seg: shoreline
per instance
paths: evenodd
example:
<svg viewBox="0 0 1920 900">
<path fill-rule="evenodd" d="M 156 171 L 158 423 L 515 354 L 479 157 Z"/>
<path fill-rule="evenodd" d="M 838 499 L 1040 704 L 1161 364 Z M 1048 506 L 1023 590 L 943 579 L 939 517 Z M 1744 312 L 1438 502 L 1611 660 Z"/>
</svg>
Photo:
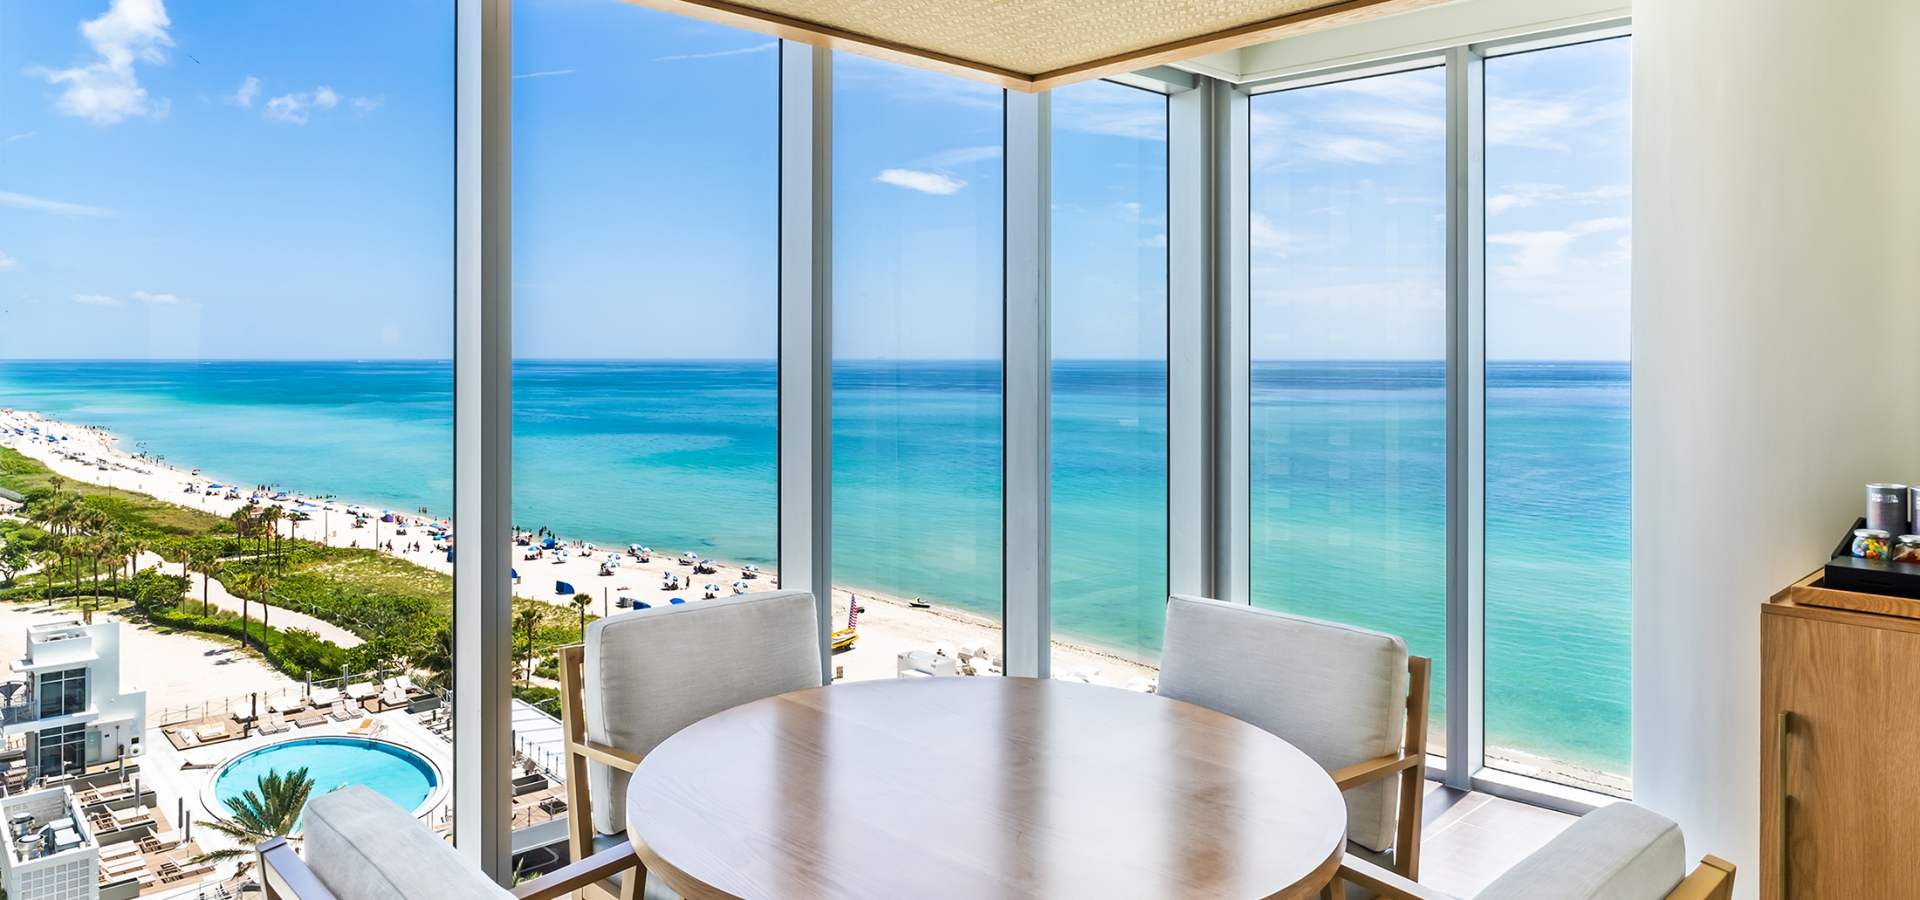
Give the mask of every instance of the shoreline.
<svg viewBox="0 0 1920 900">
<path fill-rule="evenodd" d="M 120 451 L 127 439 L 102 427 L 73 424 L 28 410 L 0 411 L 0 443 L 39 461 L 64 477 L 105 487 L 143 493 L 159 501 L 226 517 L 247 504 L 254 488 L 238 489 L 239 499 L 225 498 L 236 482 L 214 473 L 150 460 Z M 513 545 L 514 596 L 572 609 L 572 593 L 560 594 L 556 584 L 564 582 L 580 593 L 598 594 L 599 608 L 588 609 L 603 616 L 620 612 L 611 600 L 622 596 L 653 604 L 678 596 L 694 603 L 708 595 L 696 586 L 716 584 L 715 598 L 733 594 L 732 582 L 746 582 L 748 592 L 778 588 L 777 570 L 748 571 L 743 564 L 715 559 L 716 573 L 694 575 L 691 563 L 664 550 L 643 564 L 626 555 L 624 546 L 594 547 L 591 541 L 567 540 L 566 558 L 525 559 L 537 547 Z M 964 608 L 938 603 L 929 608 L 913 609 L 908 598 L 869 589 L 836 585 L 832 590 L 834 628 L 843 627 L 852 597 L 862 598 L 861 640 L 850 650 L 834 654 L 835 665 L 845 669 L 849 680 L 896 676 L 895 653 L 909 647 L 931 650 L 942 644 L 955 648 L 986 639 L 998 646 L 999 623 Z M 277 528 L 283 535 L 313 541 L 316 526 L 326 546 L 366 548 L 450 576 L 453 568 L 419 527 L 430 521 L 452 525 L 447 518 L 394 509 L 394 513 L 410 520 L 404 540 L 396 524 L 372 522 L 367 529 L 352 529 L 349 507 L 386 511 L 389 506 L 330 493 L 302 493 L 283 485 L 286 506 L 332 498 L 306 522 L 283 521 Z M 1120 651 L 1079 641 L 1054 638 L 1056 668 L 1063 676 L 1086 668 L 1119 687 L 1135 679 L 1157 680 L 1157 669 L 1129 658 Z M 65 436 L 66 441 L 32 440 L 11 433 L 14 428 L 39 428 L 42 435 Z M 612 553 L 622 557 L 610 576 L 600 576 L 598 565 Z M 679 577 L 681 587 L 671 590 L 662 586 L 668 573 Z M 217 497 L 203 493 L 208 484 L 224 485 Z M 880 608 L 869 607 L 867 600 L 880 600 Z"/>
<path fill-rule="evenodd" d="M 76 425 L 17 408 L 0 414 L 1 443 L 41 462 L 65 477 L 104 487 L 141 492 L 163 502 L 224 516 L 247 504 L 248 488 L 237 501 L 194 493 L 197 502 L 182 502 L 185 485 L 217 483 L 214 475 L 147 460 L 119 451 L 124 439 L 101 427 Z M 687 588 L 699 582 L 721 586 L 714 596 L 731 595 L 730 581 L 745 580 L 752 592 L 778 588 L 778 572 L 769 568 L 746 580 L 742 564 L 714 559 L 718 573 L 697 575 L 676 556 L 654 555 L 649 563 L 637 563 L 618 546 L 582 553 L 572 545 L 565 560 L 521 558 L 535 547 L 511 546 L 517 578 L 513 595 L 571 609 L 571 594 L 543 591 L 540 585 L 565 581 L 578 592 L 599 593 L 600 607 L 588 609 L 603 616 L 620 613 L 612 599 L 620 595 L 655 604 L 677 596 L 696 603 L 706 592 Z M 849 681 L 896 677 L 896 653 L 906 649 L 956 648 L 984 640 L 999 644 L 999 622 L 963 608 L 941 603 L 925 609 L 912 608 L 909 599 L 874 590 L 836 585 L 832 590 L 833 629 L 844 626 L 852 599 L 860 597 L 859 642 L 853 649 L 833 654 L 833 663 Z M 450 576 L 453 567 L 417 529 L 410 527 L 404 543 L 387 523 L 366 529 L 334 528 L 333 515 L 352 520 L 344 507 L 357 505 L 373 511 L 387 509 L 379 504 L 331 495 L 300 494 L 288 488 L 289 500 L 331 497 L 337 509 L 313 517 L 329 546 L 348 547 L 392 540 L 397 548 L 421 541 L 422 551 L 378 552 Z M 1073 679 L 1075 670 L 1094 670 L 1097 682 L 1123 688 L 1137 679 L 1157 682 L 1158 669 L 1093 643 L 1054 637 L 1053 677 Z M 1631 795 L 1627 777 L 1516 750 L 1489 746 L 1486 753 L 1505 770 L 1615 796 Z M 68 440 L 55 444 L 23 440 L 10 429 L 30 425 L 66 433 Z M 611 576 L 599 576 L 598 565 L 611 551 L 624 557 Z M 109 470 L 63 457 L 55 448 L 107 461 Z M 310 524 L 305 534 L 291 521 L 281 525 L 282 534 L 313 541 Z M 665 573 L 681 576 L 681 589 L 661 588 Z M 411 520 L 449 522 L 442 518 L 395 511 Z"/>
</svg>

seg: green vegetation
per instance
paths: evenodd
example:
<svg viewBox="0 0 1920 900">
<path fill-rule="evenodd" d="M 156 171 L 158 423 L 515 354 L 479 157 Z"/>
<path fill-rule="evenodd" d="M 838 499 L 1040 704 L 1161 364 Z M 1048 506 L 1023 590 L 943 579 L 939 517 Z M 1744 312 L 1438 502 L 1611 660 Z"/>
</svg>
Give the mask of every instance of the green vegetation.
<svg viewBox="0 0 1920 900">
<path fill-rule="evenodd" d="M 215 863 L 233 860 L 241 860 L 240 872 L 246 871 L 256 853 L 255 846 L 273 838 L 291 835 L 316 785 L 303 766 L 283 776 L 275 769 L 257 778 L 256 789 L 245 789 L 240 796 L 227 798 L 223 802 L 232 815 L 200 824 L 233 840 L 242 846 L 209 851 L 192 858 L 195 863 Z"/>
<path fill-rule="evenodd" d="M 383 667 L 414 672 L 442 684 L 451 684 L 452 577 L 371 550 L 337 548 L 281 536 L 275 524 L 285 513 L 278 507 L 246 507 L 226 518 L 177 506 L 144 495 L 73 483 L 13 450 L 0 448 L 0 485 L 26 496 L 25 523 L 0 521 L 0 601 L 77 601 L 88 614 L 103 607 L 134 612 L 160 627 L 236 638 L 292 677 L 320 678 Z M 534 683 L 558 675 L 553 649 L 580 642 L 593 597 L 581 593 L 571 609 L 535 600 L 514 600 L 513 653 L 522 682 L 515 694 L 557 713 L 552 687 Z M 217 580 L 243 603 L 239 615 L 210 605 L 206 587 L 194 598 L 189 578 L 151 568 L 136 571 L 132 560 L 147 550 L 210 581 Z M 274 628 L 269 607 L 298 611 L 348 630 L 366 643 L 345 649 L 307 630 Z"/>
</svg>

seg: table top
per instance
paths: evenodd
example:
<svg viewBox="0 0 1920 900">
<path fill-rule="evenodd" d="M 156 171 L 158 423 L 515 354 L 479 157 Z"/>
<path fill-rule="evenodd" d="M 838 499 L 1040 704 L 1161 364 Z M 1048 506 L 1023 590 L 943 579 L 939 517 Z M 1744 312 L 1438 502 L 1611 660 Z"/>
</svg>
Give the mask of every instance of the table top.
<svg viewBox="0 0 1920 900">
<path fill-rule="evenodd" d="M 659 745 L 639 766 L 628 792 L 629 836 L 650 871 L 687 900 L 846 900 L 1054 898 L 1297 898 L 1313 896 L 1330 879 L 1344 848 L 1347 809 L 1325 770 L 1284 740 L 1226 715 L 1163 697 L 1085 684 L 1024 678 L 942 677 L 849 683 L 789 693 L 728 710 L 691 726 Z"/>
</svg>

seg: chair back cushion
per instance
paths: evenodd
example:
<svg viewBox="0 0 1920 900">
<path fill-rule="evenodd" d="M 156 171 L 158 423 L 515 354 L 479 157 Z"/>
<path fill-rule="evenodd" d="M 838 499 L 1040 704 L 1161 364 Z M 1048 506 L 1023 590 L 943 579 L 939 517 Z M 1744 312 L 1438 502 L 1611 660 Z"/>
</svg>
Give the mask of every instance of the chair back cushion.
<svg viewBox="0 0 1920 900">
<path fill-rule="evenodd" d="M 713 714 L 760 699 L 822 684 L 822 667 L 814 595 L 805 591 L 774 591 L 642 610 L 601 619 L 589 625 L 584 642 L 583 700 L 588 739 L 643 756 L 676 732 Z M 624 831 L 628 774 L 594 761 L 589 766 L 589 787 L 595 828 L 604 835 Z"/>
<path fill-rule="evenodd" d="M 1675 822 L 1631 803 L 1620 802 L 1592 811 L 1500 877 L 1476 897 L 1481 900 L 1663 900 L 1685 878 L 1686 854 L 1682 833 Z"/>
<path fill-rule="evenodd" d="M 511 895 L 474 868 L 432 830 L 386 797 L 362 785 L 350 785 L 312 799 L 304 809 L 303 858 L 309 869 L 340 900 L 507 900 Z"/>
<path fill-rule="evenodd" d="M 1210 708 L 1269 731 L 1294 745 L 1329 771 L 1398 752 L 1405 732 L 1408 653 L 1403 639 L 1353 627 L 1203 598 L 1176 596 L 1169 598 L 1158 694 Z M 1397 779 L 1385 779 L 1345 792 L 1349 839 L 1365 847 L 1380 852 L 1392 846 L 1398 805 Z"/>
</svg>

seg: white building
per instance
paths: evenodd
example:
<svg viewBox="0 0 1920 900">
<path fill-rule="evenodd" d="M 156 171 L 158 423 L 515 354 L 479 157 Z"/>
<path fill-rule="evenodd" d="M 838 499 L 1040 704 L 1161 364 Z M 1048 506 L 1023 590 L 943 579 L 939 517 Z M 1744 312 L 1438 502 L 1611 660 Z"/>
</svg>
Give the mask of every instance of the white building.
<svg viewBox="0 0 1920 900">
<path fill-rule="evenodd" d="M 6 736 L 26 735 L 26 764 L 40 777 L 55 775 L 141 753 L 141 737 L 145 729 L 146 696 L 138 687 L 123 688 L 120 680 L 119 623 L 86 625 L 74 619 L 28 626 L 26 658 L 13 662 L 12 671 L 24 677 L 0 685 L 0 729 Z"/>
<path fill-rule="evenodd" d="M 90 900 L 99 896 L 98 875 L 99 849 L 70 790 L 64 786 L 0 799 L 0 818 L 5 820 L 0 831 L 5 853 L 0 854 L 0 886 L 8 900 Z"/>
</svg>

